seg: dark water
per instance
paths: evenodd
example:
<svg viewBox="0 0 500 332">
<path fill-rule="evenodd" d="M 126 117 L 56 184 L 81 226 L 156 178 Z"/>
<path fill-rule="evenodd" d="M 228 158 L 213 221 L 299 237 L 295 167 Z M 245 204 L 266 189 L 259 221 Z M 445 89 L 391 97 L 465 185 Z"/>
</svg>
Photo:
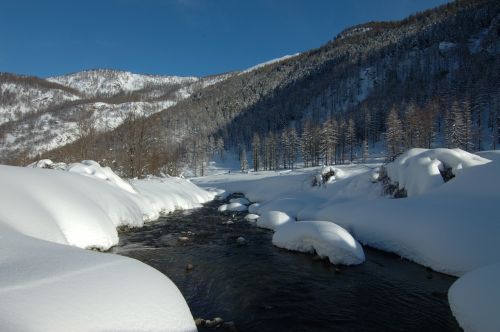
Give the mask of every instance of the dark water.
<svg viewBox="0 0 500 332">
<path fill-rule="evenodd" d="M 314 259 L 312 255 L 296 253 L 273 247 L 271 242 L 272 232 L 258 228 L 243 219 L 245 213 L 220 214 L 216 209 L 222 202 L 210 202 L 204 207 L 187 213 L 177 212 L 139 229 L 121 232 L 119 246 L 112 248 L 114 252 L 137 259 L 154 267 L 168 276 L 180 289 L 187 301 L 194 317 L 209 319 L 219 316 L 228 321 L 234 321 L 238 331 L 456 331 L 460 330 L 448 307 L 447 292 L 455 278 L 437 273 L 393 255 L 365 247 L 366 263 L 355 267 L 335 266 L 326 261 Z M 247 245 L 239 245 L 235 239 L 242 235 L 247 241 Z M 194 265 L 192 271 L 185 270 L 188 264 Z M 234 221 L 230 226 L 226 221 Z M 187 241 L 178 238 L 187 237 Z"/>
</svg>

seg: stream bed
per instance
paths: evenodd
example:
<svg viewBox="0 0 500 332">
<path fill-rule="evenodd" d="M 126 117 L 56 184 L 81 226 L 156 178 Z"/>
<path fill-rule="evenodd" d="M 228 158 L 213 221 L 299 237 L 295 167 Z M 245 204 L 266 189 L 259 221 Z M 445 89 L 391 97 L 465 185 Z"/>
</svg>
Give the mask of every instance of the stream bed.
<svg viewBox="0 0 500 332">
<path fill-rule="evenodd" d="M 243 220 L 246 213 L 218 212 L 217 207 L 225 202 L 215 201 L 205 204 L 202 208 L 189 211 L 178 211 L 138 229 L 121 230 L 119 245 L 110 250 L 115 253 L 137 259 L 157 269 L 169 277 L 182 292 L 195 318 L 212 319 L 217 316 L 235 324 L 217 331 L 242 331 L 461 331 L 449 308 L 447 297 L 447 291 L 456 278 L 438 273 L 392 254 L 365 247 L 366 262 L 358 266 L 336 266 L 309 254 L 297 253 L 274 247 L 271 242 L 273 232 L 256 227 L 254 223 Z M 200 327 L 198 331 L 213 331 L 213 328 Z M 238 237 L 243 237 L 246 243 L 238 243 Z"/>
</svg>

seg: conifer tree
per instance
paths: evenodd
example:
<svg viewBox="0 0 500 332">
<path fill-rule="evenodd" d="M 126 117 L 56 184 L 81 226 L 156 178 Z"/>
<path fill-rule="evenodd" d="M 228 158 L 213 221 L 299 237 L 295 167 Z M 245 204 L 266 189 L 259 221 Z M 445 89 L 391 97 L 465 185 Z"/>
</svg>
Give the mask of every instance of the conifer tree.
<svg viewBox="0 0 500 332">
<path fill-rule="evenodd" d="M 387 158 L 391 161 L 395 159 L 401 152 L 401 144 L 403 135 L 402 124 L 400 120 L 396 109 L 393 107 L 390 111 L 386 121 L 386 130 L 385 137 L 387 149 Z"/>
</svg>

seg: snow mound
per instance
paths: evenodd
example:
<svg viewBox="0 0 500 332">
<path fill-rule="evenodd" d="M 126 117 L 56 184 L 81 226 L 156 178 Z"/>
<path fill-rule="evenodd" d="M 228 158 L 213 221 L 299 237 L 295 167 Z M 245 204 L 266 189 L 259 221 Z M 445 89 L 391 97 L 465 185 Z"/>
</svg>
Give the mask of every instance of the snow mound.
<svg viewBox="0 0 500 332">
<path fill-rule="evenodd" d="M 252 222 L 257 220 L 259 217 L 259 215 L 250 213 L 245 216 L 245 220 L 250 221 Z"/>
<path fill-rule="evenodd" d="M 331 222 L 323 221 L 301 221 L 299 222 L 290 222 L 278 228 L 274 234 L 272 241 L 274 245 L 278 247 L 296 251 L 312 253 L 315 251 L 321 258 L 328 257 L 332 264 L 355 265 L 363 263 L 365 259 L 364 251 L 359 243 L 343 228 Z"/>
<path fill-rule="evenodd" d="M 238 203 L 244 205 L 249 205 L 250 203 L 251 202 L 247 199 L 243 197 L 241 198 L 234 198 L 229 200 L 230 203 Z"/>
<path fill-rule="evenodd" d="M 408 151 L 386 166 L 387 174 L 393 183 L 398 183 L 400 189 L 406 189 L 408 197 L 420 195 L 438 187 L 444 183 L 443 177 L 440 175 L 446 168 L 450 168 L 453 175 L 458 176 L 463 169 L 485 164 L 489 162 L 489 160 L 459 149 L 419 149 L 415 148 Z"/>
<path fill-rule="evenodd" d="M 247 206 L 240 203 L 234 202 L 236 203 L 224 204 L 220 206 L 219 205 L 218 211 L 222 212 L 227 211 L 240 212 L 245 211 L 249 208 Z"/>
<path fill-rule="evenodd" d="M 0 311 L 0 331 L 7 331 L 161 331 L 196 331 L 191 313 L 180 291 L 166 276 L 152 268 L 135 260 L 115 255 L 98 253 L 36 239 L 26 236 L 7 228 L 0 223 Z"/>
<path fill-rule="evenodd" d="M 464 275 L 455 282 L 450 289 L 448 295 L 451 308 L 454 315 L 462 328 L 466 331 L 481 331 L 490 332 L 499 331 L 500 327 L 500 317 L 498 313 L 500 306 L 500 263 L 498 263 L 475 270 Z"/>
<path fill-rule="evenodd" d="M 274 230 L 286 223 L 287 223 L 296 221 L 289 216 L 289 215 L 283 212 L 279 211 L 266 211 L 258 218 L 257 225 L 259 227 Z"/>
</svg>

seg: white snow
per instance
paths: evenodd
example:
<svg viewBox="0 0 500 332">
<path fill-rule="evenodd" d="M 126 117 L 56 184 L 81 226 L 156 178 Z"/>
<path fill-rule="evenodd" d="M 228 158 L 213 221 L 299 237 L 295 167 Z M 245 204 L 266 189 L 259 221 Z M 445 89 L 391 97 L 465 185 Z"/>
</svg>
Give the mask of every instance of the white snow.
<svg viewBox="0 0 500 332">
<path fill-rule="evenodd" d="M 259 215 L 251 213 L 250 213 L 245 216 L 245 220 L 250 221 L 252 222 L 257 220 L 259 217 Z"/>
<path fill-rule="evenodd" d="M 294 221 L 290 216 L 283 212 L 279 211 L 266 211 L 260 215 L 257 221 L 257 226 L 263 228 L 272 229 L 270 230 L 275 230 L 284 224 Z"/>
<path fill-rule="evenodd" d="M 237 202 L 235 202 L 228 204 L 224 204 L 220 206 L 219 205 L 218 211 L 222 212 L 225 211 L 229 211 L 240 212 L 245 211 L 249 208 L 247 206 Z"/>
<path fill-rule="evenodd" d="M 400 189 L 406 188 L 408 196 L 417 196 L 442 185 L 444 181 L 440 173 L 446 167 L 451 168 L 452 172 L 455 176 L 459 176 L 463 169 L 485 164 L 489 162 L 489 160 L 459 149 L 435 149 L 431 150 L 421 149 L 412 149 L 397 158 L 394 162 L 386 166 L 387 173 L 391 180 L 398 183 Z"/>
<path fill-rule="evenodd" d="M 273 236 L 272 241 L 275 246 L 291 250 L 311 253 L 315 251 L 321 258 L 328 257 L 332 264 L 354 265 L 363 263 L 365 259 L 364 253 L 360 244 L 343 228 L 331 222 L 325 221 L 302 221 L 298 222 L 288 222 L 277 229 Z"/>
<path fill-rule="evenodd" d="M 123 225 L 136 227 L 160 215 L 178 208 L 193 208 L 213 198 L 214 194 L 202 190 L 187 180 L 176 178 L 153 178 L 128 182 L 118 177 L 108 168 L 101 168 L 97 163 L 90 161 L 68 165 L 44 160 L 26 168 L 6 166 L 0 166 L 0 258 L 0 331 L 32 330 L 51 331 L 125 330 L 138 331 L 197 331 L 192 317 L 185 301 L 175 285 L 161 273 L 137 261 L 123 257 L 86 251 L 78 248 L 95 248 L 106 249 L 118 243 L 116 227 Z M 44 169 L 39 167 L 52 167 L 57 169 Z"/>
<path fill-rule="evenodd" d="M 147 75 L 131 73 L 131 72 L 101 69 L 99 70 L 89 70 L 61 76 L 47 78 L 48 81 L 55 82 L 75 89 L 88 96 L 107 95 L 113 95 L 122 92 L 129 92 L 136 91 L 150 87 L 161 85 L 172 85 L 184 83 L 191 83 L 196 82 L 200 79 L 194 77 L 162 76 L 156 75 Z"/>
<path fill-rule="evenodd" d="M 462 328 L 466 331 L 471 331 L 494 332 L 500 330 L 500 317 L 499 313 L 500 303 L 500 262 L 473 271 L 466 274 L 460 278 L 450 288 L 448 296 L 451 308 L 454 315 Z"/>
<path fill-rule="evenodd" d="M 13 230 L 0 221 L 0 330 L 5 331 L 157 331 L 196 331 L 191 313 L 182 295 L 174 284 L 164 275 L 152 268 L 135 260 L 115 255 L 98 253 L 36 239 Z"/>
<path fill-rule="evenodd" d="M 283 57 L 272 59 L 268 61 L 258 64 L 247 69 L 241 72 L 240 74 L 248 73 L 255 70 L 271 64 L 283 61 L 297 56 L 301 54 L 299 53 L 295 53 L 297 54 L 287 55 L 283 56 Z"/>
<path fill-rule="evenodd" d="M 79 163 L 72 164 L 67 167 L 67 171 L 103 180 L 111 185 L 124 190 L 131 193 L 137 193 L 131 185 L 127 182 L 122 179 L 118 176 L 108 167 L 101 167 L 97 162 L 90 160 L 86 160 Z"/>
<path fill-rule="evenodd" d="M 249 205 L 250 203 L 251 202 L 247 199 L 243 197 L 244 198 L 236 198 L 230 199 L 229 203 L 238 203 L 244 205 Z"/>
</svg>

